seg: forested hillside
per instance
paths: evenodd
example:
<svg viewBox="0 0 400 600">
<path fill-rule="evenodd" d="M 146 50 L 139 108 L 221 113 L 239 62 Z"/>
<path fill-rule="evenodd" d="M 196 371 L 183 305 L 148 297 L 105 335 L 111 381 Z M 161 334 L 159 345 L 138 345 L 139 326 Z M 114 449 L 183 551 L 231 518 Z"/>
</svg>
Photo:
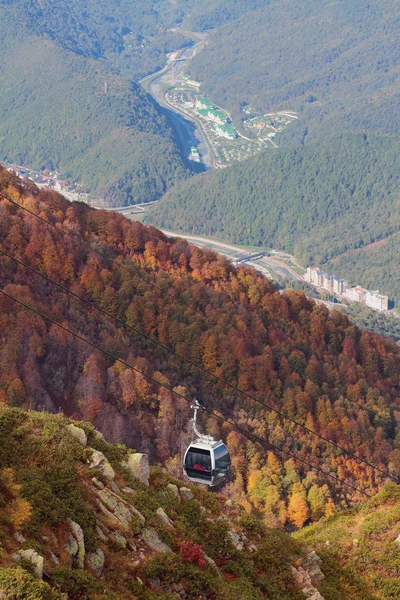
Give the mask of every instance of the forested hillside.
<svg viewBox="0 0 400 600">
<path fill-rule="evenodd" d="M 182 452 L 191 437 L 189 401 L 194 398 L 265 440 L 265 447 L 212 417 L 203 417 L 201 426 L 212 435 L 226 439 L 232 453 L 233 471 L 227 490 L 235 497 L 255 506 L 269 525 L 297 528 L 363 496 L 345 483 L 370 493 L 378 490 L 388 476 L 359 460 L 363 459 L 397 477 L 400 471 L 400 454 L 398 443 L 400 349 L 394 342 L 355 328 L 344 315 L 315 304 L 300 292 L 279 293 L 267 279 L 241 267 L 237 269 L 215 253 L 193 247 L 178 239 L 169 239 L 154 228 L 76 203 L 72 204 L 56 194 L 38 190 L 0 170 L 0 191 L 64 230 L 77 235 L 117 261 L 113 264 L 2 198 L 0 206 L 0 248 L 138 329 L 136 333 L 108 318 L 5 256 L 1 258 L 0 289 L 141 371 L 141 375 L 0 294 L 2 343 L 0 350 L 0 403 L 16 407 L 41 408 L 92 421 L 112 441 L 125 442 L 167 466 L 171 474 L 180 475 Z M 139 331 L 153 337 L 209 372 L 211 376 L 140 335 Z M 306 464 L 296 461 L 288 452 L 323 469 L 328 475 L 313 472 Z M 262 401 L 266 406 L 214 379 L 213 375 Z M 179 390 L 179 398 L 162 385 Z M 143 277 L 156 284 L 156 288 L 144 282 Z M 336 443 L 336 448 L 316 434 Z"/>
<path fill-rule="evenodd" d="M 0 159 L 38 169 L 46 167 L 59 170 L 62 177 L 81 183 L 90 192 L 93 202 L 119 205 L 134 202 L 146 202 L 158 197 L 167 190 L 176 179 L 185 177 L 187 173 L 171 130 L 165 118 L 141 88 L 111 71 L 104 63 L 78 55 L 57 45 L 52 41 L 26 34 L 21 26 L 12 22 L 6 8 L 0 8 L 0 40 L 2 47 L 0 62 Z"/>
<path fill-rule="evenodd" d="M 269 248 L 275 247 L 295 254 L 304 265 L 314 264 L 325 265 L 331 259 L 327 269 L 347 278 L 352 284 L 362 283 L 371 288 L 380 288 L 398 301 L 400 300 L 400 280 L 397 267 L 398 241 L 396 234 L 400 226 L 399 183 L 400 155 L 400 139 L 396 136 L 381 136 L 361 134 L 340 134 L 296 149 L 281 149 L 271 153 L 265 153 L 234 168 L 208 173 L 177 186 L 151 212 L 146 221 L 170 230 L 209 235 L 231 242 Z"/>
<path fill-rule="evenodd" d="M 300 111 L 298 125 L 288 128 L 284 135 L 287 141 L 300 143 L 306 135 L 308 140 L 336 131 L 350 130 L 400 133 L 400 122 L 397 108 L 400 89 L 399 68 L 399 32 L 397 24 L 400 16 L 400 8 L 395 0 L 367 3 L 357 0 L 348 2 L 325 0 L 319 2 L 306 0 L 273 0 L 264 3 L 264 7 L 256 12 L 250 12 L 211 33 L 207 46 L 191 65 L 192 74 L 204 82 L 204 88 L 218 104 L 230 110 L 237 120 L 246 115 L 240 114 L 240 107 L 248 104 L 262 113 L 274 109 L 288 108 Z"/>
</svg>

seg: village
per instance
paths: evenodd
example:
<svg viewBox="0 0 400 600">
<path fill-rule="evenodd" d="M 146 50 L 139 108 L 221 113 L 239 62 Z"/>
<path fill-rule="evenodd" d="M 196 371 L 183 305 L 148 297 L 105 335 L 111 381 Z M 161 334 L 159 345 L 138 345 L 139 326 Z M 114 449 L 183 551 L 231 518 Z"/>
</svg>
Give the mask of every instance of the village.
<svg viewBox="0 0 400 600">
<path fill-rule="evenodd" d="M 238 161 L 244 160 L 268 148 L 277 147 L 273 137 L 298 118 L 294 112 L 268 113 L 262 116 L 252 116 L 248 108 L 247 114 L 251 116 L 243 123 L 243 130 L 249 131 L 248 136 L 238 130 L 233 123 L 229 113 L 205 97 L 200 91 L 201 82 L 191 79 L 189 75 L 183 74 L 175 77 L 171 83 L 165 85 L 165 100 L 168 106 L 195 122 L 201 129 L 207 142 L 208 150 L 212 156 L 212 160 L 214 168 L 222 168 Z M 189 159 L 196 162 L 201 162 L 201 157 L 196 146 L 192 146 Z"/>
<path fill-rule="evenodd" d="M 32 181 L 40 188 L 49 188 L 61 193 L 67 198 L 72 201 L 80 201 L 87 202 L 89 195 L 86 193 L 81 185 L 75 182 L 70 182 L 60 178 L 60 173 L 55 170 L 51 170 L 47 168 L 40 170 L 35 170 L 28 167 L 12 163 L 1 163 L 9 172 L 14 172 L 19 176 Z"/>
</svg>

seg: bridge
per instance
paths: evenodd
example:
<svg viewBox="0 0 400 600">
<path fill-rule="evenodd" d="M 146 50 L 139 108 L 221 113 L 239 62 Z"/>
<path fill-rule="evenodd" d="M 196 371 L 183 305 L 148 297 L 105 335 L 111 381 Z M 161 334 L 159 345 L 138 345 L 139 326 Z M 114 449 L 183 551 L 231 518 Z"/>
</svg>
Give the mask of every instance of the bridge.
<svg viewBox="0 0 400 600">
<path fill-rule="evenodd" d="M 248 254 L 240 257 L 235 260 L 236 264 L 244 263 L 250 261 L 252 261 L 263 258 L 266 254 L 265 252 L 257 252 L 259 253 Z"/>
</svg>

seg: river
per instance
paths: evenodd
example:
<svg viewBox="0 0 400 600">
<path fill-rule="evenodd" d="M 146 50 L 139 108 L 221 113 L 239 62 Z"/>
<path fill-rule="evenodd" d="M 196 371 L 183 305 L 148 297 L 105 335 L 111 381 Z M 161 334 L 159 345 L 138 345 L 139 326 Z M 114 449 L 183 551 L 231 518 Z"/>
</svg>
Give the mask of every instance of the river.
<svg viewBox="0 0 400 600">
<path fill-rule="evenodd" d="M 196 53 L 200 51 L 206 41 L 207 35 L 195 32 L 184 31 L 188 37 L 200 39 L 199 41 L 188 47 L 170 54 L 164 67 L 158 71 L 143 78 L 140 82 L 141 84 L 157 103 L 174 129 L 179 146 L 185 158 L 186 165 L 192 172 L 197 173 L 212 168 L 211 157 L 208 146 L 201 130 L 194 122 L 188 119 L 177 111 L 171 108 L 166 102 L 163 86 L 170 81 L 176 71 L 182 72 Z M 202 162 L 200 163 L 188 159 L 192 145 L 198 147 Z M 183 29 L 179 31 L 183 34 Z"/>
</svg>

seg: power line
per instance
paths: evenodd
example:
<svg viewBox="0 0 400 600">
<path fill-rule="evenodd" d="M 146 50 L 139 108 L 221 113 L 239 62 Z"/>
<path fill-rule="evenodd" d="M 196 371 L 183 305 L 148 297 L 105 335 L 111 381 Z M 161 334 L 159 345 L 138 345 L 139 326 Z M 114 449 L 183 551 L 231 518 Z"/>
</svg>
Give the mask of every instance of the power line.
<svg viewBox="0 0 400 600">
<path fill-rule="evenodd" d="M 135 277 L 156 289 L 162 293 L 168 296 L 176 302 L 183 304 L 194 312 L 209 320 L 211 319 L 202 311 L 195 308 L 183 300 L 165 291 L 159 286 L 148 279 L 136 273 L 132 273 L 129 269 L 104 253 L 98 250 L 80 238 L 58 227 L 49 221 L 5 195 L 4 193 L 0 192 L 0 196 L 14 205 L 40 220 L 44 223 L 52 227 L 57 231 L 67 236 L 71 239 L 83 245 L 91 251 L 121 268 L 127 271 L 130 275 Z"/>
<path fill-rule="evenodd" d="M 186 397 L 169 386 L 146 374 L 124 360 L 117 357 L 108 351 L 79 335 L 57 322 L 11 295 L 3 290 L 0 291 L 3 295 L 8 298 L 66 332 L 117 362 L 119 362 L 129 369 L 138 373 L 153 383 L 162 387 L 178 397 L 183 399 L 187 402 L 191 402 Z M 285 454 L 298 461 L 317 471 L 322 475 L 350 488 L 368 497 L 372 497 L 370 494 L 330 473 L 328 473 L 321 468 L 299 457 L 294 453 L 279 447 L 272 443 L 250 432 L 233 422 L 217 414 L 209 408 L 202 407 L 203 410 L 220 421 L 230 425 L 247 437 L 254 439 L 263 445 L 266 444 L 280 452 Z"/>
<path fill-rule="evenodd" d="M 395 481 L 398 482 L 398 479 L 387 472 L 336 443 L 295 420 L 291 417 L 271 407 L 257 398 L 249 394 L 243 390 L 215 375 L 200 365 L 183 356 L 151 336 L 134 327 L 103 309 L 96 304 L 88 300 L 47 276 L 43 274 L 24 262 L 17 259 L 1 248 L 0 252 L 18 264 L 28 269 L 62 290 L 85 303 L 127 328 L 142 336 L 148 340 L 179 358 L 213 378 L 222 384 L 227 386 L 239 393 L 259 403 L 270 410 L 300 427 L 308 433 L 315 436 L 356 460 L 363 463 Z"/>
<path fill-rule="evenodd" d="M 46 224 L 51 226 L 61 233 L 67 236 L 77 242 L 82 244 L 106 260 L 110 260 L 114 264 L 122 268 L 131 274 L 129 270 L 123 265 L 94 248 L 77 236 L 75 236 L 64 230 L 58 227 L 49 221 L 18 203 L 0 192 L 0 196 L 16 206 L 27 212 L 40 220 Z M 277 412 L 274 408 L 262 403 L 262 401 L 254 397 L 243 390 L 237 388 L 216 375 L 208 371 L 200 365 L 191 361 L 153 339 L 149 335 L 148 338 L 164 347 L 171 352 L 190 363 L 194 366 L 198 368 L 223 384 L 246 396 L 254 401 L 258 402 L 270 410 L 277 413 L 283 418 L 291 419 L 295 423 L 307 431 L 306 426 L 301 425 L 283 413 Z M 183 304 L 210 321 L 212 320 L 201 311 L 195 309 L 185 302 L 166 292 L 160 287 L 143 277 L 134 273 L 133 275 L 159 290 L 161 293 L 166 295 Z M 352 401 L 346 399 L 346 403 L 359 407 L 373 415 L 378 417 L 389 424 L 393 425 L 392 420 L 380 415 L 377 415 L 373 409 Z M 308 428 L 308 431 L 313 433 L 326 441 L 327 440 L 312 430 Z M 126 327 L 130 327 L 128 324 L 120 320 Z M 96 306 L 92 302 L 91 306 Z M 45 276 L 39 273 L 38 274 L 44 277 Z M 147 335 L 142 332 L 141 335 Z M 338 449 L 342 448 L 336 445 Z M 114 318 L 111 314 L 109 317 Z M 349 453 L 351 451 L 345 450 Z M 333 444 L 334 442 L 329 442 Z"/>
</svg>

